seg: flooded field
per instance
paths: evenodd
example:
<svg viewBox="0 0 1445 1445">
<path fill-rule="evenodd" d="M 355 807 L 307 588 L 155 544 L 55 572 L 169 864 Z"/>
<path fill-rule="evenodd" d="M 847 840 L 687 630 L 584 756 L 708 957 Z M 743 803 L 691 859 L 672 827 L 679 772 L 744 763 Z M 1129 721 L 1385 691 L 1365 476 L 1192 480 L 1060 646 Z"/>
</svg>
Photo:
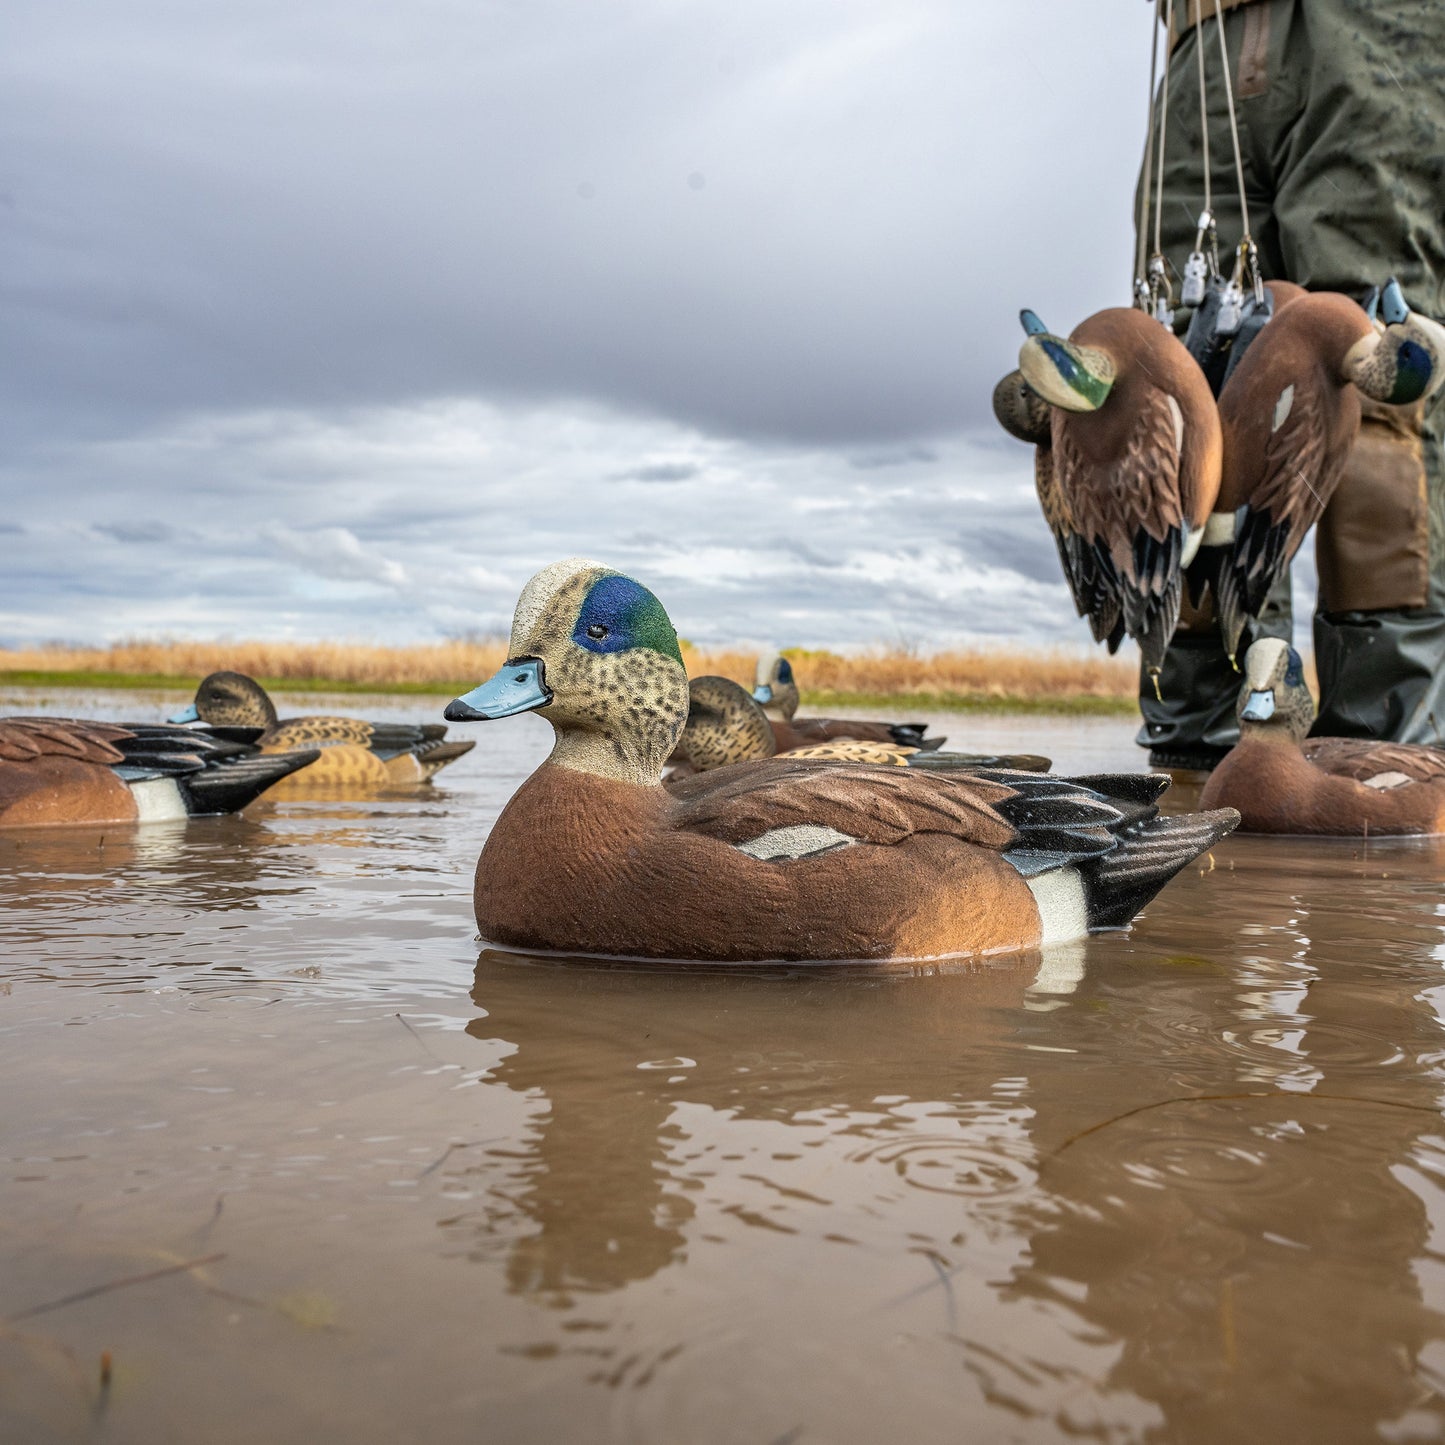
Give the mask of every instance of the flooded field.
<svg viewBox="0 0 1445 1445">
<path fill-rule="evenodd" d="M 1227 841 L 1171 885 L 1131 932 L 941 973 L 622 971 L 479 954 L 470 907 L 470 872 L 494 815 L 551 741 L 545 722 L 531 716 L 463 731 L 480 745 L 427 793 L 357 802 L 294 801 L 191 825 L 0 835 L 0 1441 L 781 1442 L 1434 1440 L 1445 1437 L 1445 1029 L 1445 843 Z M 954 745 L 1049 752 L 1062 771 L 1139 767 L 1128 724 L 1115 720 L 936 718 Z M 184 697 L 10 693 L 0 711 L 159 719 Z M 442 699 L 285 698 L 286 710 L 435 719 Z"/>
</svg>

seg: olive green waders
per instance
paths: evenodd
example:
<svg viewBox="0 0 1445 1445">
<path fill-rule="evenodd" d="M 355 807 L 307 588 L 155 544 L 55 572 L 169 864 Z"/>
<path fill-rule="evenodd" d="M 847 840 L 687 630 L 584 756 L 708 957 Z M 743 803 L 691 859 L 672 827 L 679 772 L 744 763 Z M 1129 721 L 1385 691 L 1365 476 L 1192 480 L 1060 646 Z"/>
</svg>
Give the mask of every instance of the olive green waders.
<svg viewBox="0 0 1445 1445">
<path fill-rule="evenodd" d="M 1224 20 L 1251 223 L 1264 277 L 1358 296 L 1395 274 L 1412 309 L 1445 318 L 1445 3 L 1435 0 L 1226 0 Z M 1394 409 L 1366 403 L 1359 440 L 1315 535 L 1320 595 L 1313 630 L 1321 696 L 1316 733 L 1422 742 L 1445 739 L 1445 407 L 1439 392 L 1426 405 Z M 1204 184 L 1196 45 L 1204 45 L 1214 207 L 1226 273 L 1242 228 L 1213 2 L 1205 0 L 1203 30 L 1194 30 L 1194 0 L 1175 0 L 1175 35 L 1168 77 L 1161 236 L 1164 253 L 1178 275 L 1194 243 Z M 1238 738 L 1233 713 L 1239 684 L 1209 620 L 1185 613 L 1160 679 L 1161 703 L 1150 680 L 1141 678 L 1141 742 L 1166 763 L 1209 765 Z M 1289 636 L 1291 621 L 1287 586 L 1281 586 L 1251 635 Z M 1146 232 L 1153 241 L 1152 196 Z"/>
</svg>

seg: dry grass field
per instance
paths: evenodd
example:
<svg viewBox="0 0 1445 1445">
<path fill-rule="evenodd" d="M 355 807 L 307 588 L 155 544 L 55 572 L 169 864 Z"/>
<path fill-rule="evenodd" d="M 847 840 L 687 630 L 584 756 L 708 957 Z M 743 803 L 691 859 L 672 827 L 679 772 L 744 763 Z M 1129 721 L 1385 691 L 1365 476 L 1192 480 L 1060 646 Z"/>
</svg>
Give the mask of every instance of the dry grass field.
<svg viewBox="0 0 1445 1445">
<path fill-rule="evenodd" d="M 385 647 L 357 643 L 232 641 L 130 641 L 93 649 L 52 646 L 0 651 L 0 685 L 190 686 L 210 671 L 229 669 L 250 673 L 275 690 L 320 689 L 444 693 L 464 690 L 490 675 L 506 659 L 504 638 Z M 921 708 L 1117 712 L 1132 710 L 1136 683 L 1135 663 L 1103 654 L 982 648 L 924 654 L 880 649 L 847 656 L 825 651 L 789 650 L 808 707 L 897 703 Z M 698 649 L 684 643 L 684 655 L 690 675 L 721 674 L 751 685 L 755 658 L 752 652 Z"/>
</svg>

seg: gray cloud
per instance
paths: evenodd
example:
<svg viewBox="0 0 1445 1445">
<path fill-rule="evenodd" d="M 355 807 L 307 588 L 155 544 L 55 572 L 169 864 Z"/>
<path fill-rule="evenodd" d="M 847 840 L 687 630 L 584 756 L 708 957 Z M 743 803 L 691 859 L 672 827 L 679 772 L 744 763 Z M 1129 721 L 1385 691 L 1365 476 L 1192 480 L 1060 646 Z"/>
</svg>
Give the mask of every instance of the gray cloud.
<svg viewBox="0 0 1445 1445">
<path fill-rule="evenodd" d="M 690 637 L 855 644 L 900 637 L 947 642 L 985 632 L 1065 640 L 1079 635 L 1032 495 L 1028 452 L 993 432 L 988 397 L 1016 354 L 1021 303 L 1062 326 L 1124 299 L 1148 26 L 1139 0 L 960 6 L 949 0 L 730 0 L 667 8 L 645 0 L 379 6 L 273 0 L 227 9 L 175 0 L 15 0 L 0 55 L 0 127 L 6 135 L 0 309 L 13 365 L 0 382 L 0 472 L 12 545 L 0 570 L 0 640 L 152 632 L 413 637 L 504 626 L 522 579 L 556 555 L 598 553 L 655 583 Z"/>
</svg>

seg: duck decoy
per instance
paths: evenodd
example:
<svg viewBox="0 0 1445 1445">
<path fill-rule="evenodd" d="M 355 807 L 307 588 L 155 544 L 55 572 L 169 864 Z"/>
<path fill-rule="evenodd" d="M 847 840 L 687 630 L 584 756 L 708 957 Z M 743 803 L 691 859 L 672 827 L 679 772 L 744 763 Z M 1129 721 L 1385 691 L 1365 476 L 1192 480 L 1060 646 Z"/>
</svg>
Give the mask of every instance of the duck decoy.
<svg viewBox="0 0 1445 1445">
<path fill-rule="evenodd" d="M 0 827 L 164 821 L 239 811 L 280 780 L 317 761 L 317 748 L 262 754 L 252 745 L 197 735 L 182 727 L 148 724 L 126 725 L 46 717 L 0 718 Z"/>
<path fill-rule="evenodd" d="M 481 935 L 504 949 L 716 962 L 924 959 L 1030 947 L 1125 924 L 1178 870 L 1236 825 L 1233 810 L 1165 819 L 1154 804 L 1168 780 L 1154 775 L 1072 778 L 997 770 L 959 773 L 775 758 L 705 772 L 665 789 L 660 773 L 687 721 L 688 683 L 675 633 L 661 602 L 638 582 L 600 564 L 573 558 L 545 568 L 526 584 L 515 611 L 508 662 L 494 677 L 446 707 L 449 722 L 492 719 L 537 710 L 557 734 L 553 752 L 521 786 L 495 824 L 478 861 L 473 902 Z"/>
<path fill-rule="evenodd" d="M 778 651 L 759 656 L 756 664 L 753 697 L 773 724 L 778 752 L 791 751 L 802 746 L 844 739 L 875 742 L 927 750 L 938 750 L 946 740 L 944 736 L 927 737 L 927 724 L 795 717 L 800 695 L 791 662 Z"/>
<path fill-rule="evenodd" d="M 1180 611 L 1182 574 L 1198 546 L 1220 485 L 1221 439 L 1214 398 L 1200 368 L 1176 336 L 1138 309 L 1110 307 L 1084 320 L 1067 339 L 1052 335 L 1031 310 L 1020 313 L 1027 337 L 1019 353 L 1019 373 L 1030 394 L 1017 393 L 1011 377 L 995 392 L 995 411 L 1012 434 L 1041 435 L 1043 421 L 1036 404 L 1042 400 L 1049 413 L 1049 458 L 1036 471 L 1046 515 L 1054 531 L 1077 610 L 1089 620 L 1094 636 L 1115 650 L 1126 633 L 1139 643 L 1146 668 L 1156 681 Z"/>
<path fill-rule="evenodd" d="M 1253 643 L 1245 653 L 1243 681 L 1236 710 L 1241 739 L 1213 771 L 1201 794 L 1202 807 L 1228 806 L 1239 810 L 1242 831 L 1279 834 L 1370 836 L 1445 833 L 1445 748 L 1353 738 L 1307 738 L 1315 713 L 1299 654 L 1281 639 L 1263 638 Z"/>
<path fill-rule="evenodd" d="M 687 773 L 702 772 L 726 765 L 777 756 L 947 769 L 990 767 L 1042 772 L 1049 770 L 1050 759 L 1037 755 L 1017 754 L 1008 755 L 926 751 L 915 746 L 847 739 L 807 745 L 784 752 L 778 749 L 771 722 L 752 694 L 732 680 L 718 676 L 707 676 L 690 680 L 688 718 L 676 750 L 689 765 Z M 684 770 L 675 767 L 668 779 L 676 779 Z"/>
<path fill-rule="evenodd" d="M 1200 566 L 1213 586 L 1226 650 L 1233 660 L 1247 621 L 1254 618 L 1334 493 L 1361 424 L 1360 392 L 1386 405 L 1410 404 L 1434 392 L 1445 379 L 1445 326 L 1410 311 L 1393 277 L 1368 310 L 1337 293 L 1306 293 L 1284 303 L 1233 370 L 1220 395 L 1218 406 L 1223 432 L 1223 480 L 1206 531 Z M 1370 314 L 1377 303 L 1382 326 Z"/>
<path fill-rule="evenodd" d="M 322 757 L 299 782 L 307 786 L 390 786 L 430 782 L 439 769 L 473 749 L 473 741 L 446 741 L 446 728 L 439 724 L 376 723 L 342 716 L 310 716 L 281 720 L 266 690 L 252 678 L 239 672 L 219 671 L 201 681 L 193 703 L 169 719 L 172 724 L 204 723 L 218 737 L 251 742 L 266 754 L 301 747 L 319 747 Z"/>
</svg>

